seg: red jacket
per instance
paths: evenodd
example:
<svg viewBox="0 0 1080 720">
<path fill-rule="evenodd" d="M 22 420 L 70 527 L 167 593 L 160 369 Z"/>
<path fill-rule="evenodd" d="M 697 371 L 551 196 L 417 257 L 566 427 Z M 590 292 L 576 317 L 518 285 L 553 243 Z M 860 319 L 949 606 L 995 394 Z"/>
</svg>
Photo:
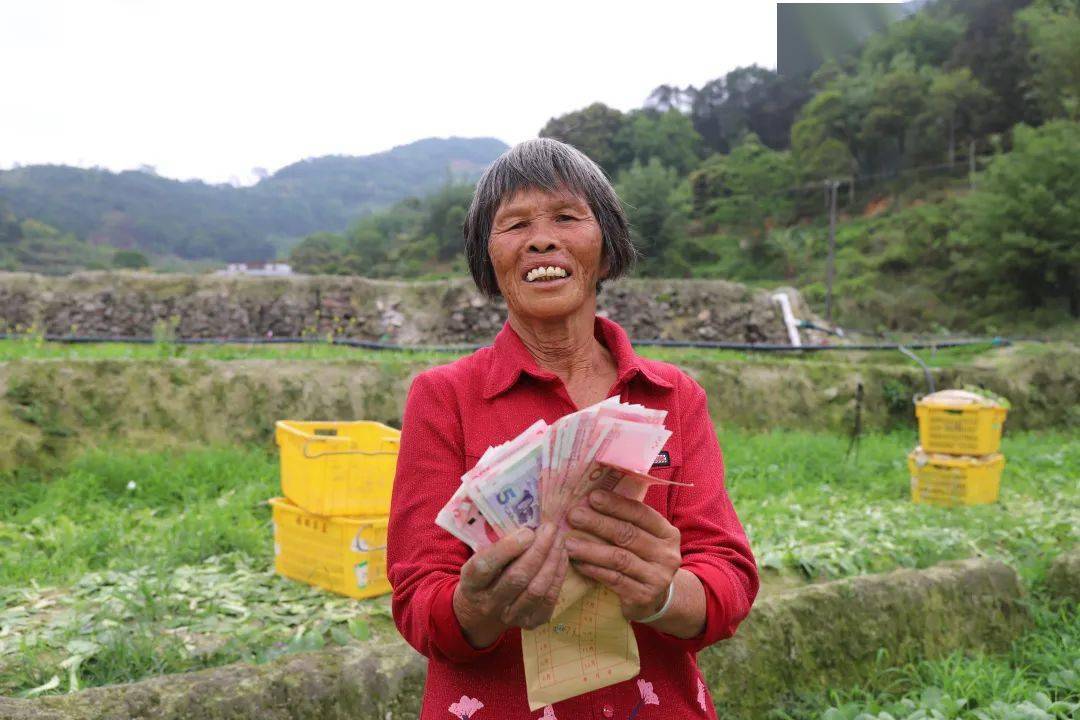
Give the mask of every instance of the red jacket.
<svg viewBox="0 0 1080 720">
<path fill-rule="evenodd" d="M 609 395 L 618 393 L 623 401 L 667 410 L 666 426 L 673 433 L 659 459 L 650 472 L 656 476 L 694 483 L 693 487 L 651 486 L 644 500 L 681 531 L 683 566 L 702 580 L 707 600 L 707 620 L 701 636 L 684 640 L 633 622 L 641 659 L 640 677 L 555 704 L 548 712 L 528 710 L 519 629 L 507 630 L 494 645 L 477 651 L 466 640 L 452 608 L 452 596 L 471 549 L 435 524 L 436 514 L 487 447 L 511 439 L 541 417 L 549 423 L 577 409 L 557 376 L 540 368 L 507 322 L 491 346 L 415 377 L 406 404 L 388 530 L 387 560 L 395 623 L 406 640 L 429 660 L 421 719 L 511 720 L 554 716 L 560 720 L 615 718 L 634 719 L 717 717 L 695 661 L 696 651 L 733 634 L 749 611 L 759 586 L 757 569 L 744 532 L 724 486 L 723 462 L 702 386 L 673 365 L 636 356 L 622 327 L 598 316 L 594 332 L 617 362 L 618 378 Z"/>
</svg>

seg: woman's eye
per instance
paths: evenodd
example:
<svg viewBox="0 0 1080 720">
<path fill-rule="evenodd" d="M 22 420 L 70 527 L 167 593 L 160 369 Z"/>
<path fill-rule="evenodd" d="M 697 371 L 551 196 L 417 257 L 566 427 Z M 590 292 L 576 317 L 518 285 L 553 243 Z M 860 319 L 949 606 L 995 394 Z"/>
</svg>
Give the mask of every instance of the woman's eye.
<svg viewBox="0 0 1080 720">
<path fill-rule="evenodd" d="M 510 226 L 509 230 L 514 230 L 524 228 L 527 224 L 523 221 L 519 221 Z"/>
<path fill-rule="evenodd" d="M 570 215 L 560 214 L 557 218 L 557 220 L 562 221 L 572 221 L 577 219 Z"/>
</svg>

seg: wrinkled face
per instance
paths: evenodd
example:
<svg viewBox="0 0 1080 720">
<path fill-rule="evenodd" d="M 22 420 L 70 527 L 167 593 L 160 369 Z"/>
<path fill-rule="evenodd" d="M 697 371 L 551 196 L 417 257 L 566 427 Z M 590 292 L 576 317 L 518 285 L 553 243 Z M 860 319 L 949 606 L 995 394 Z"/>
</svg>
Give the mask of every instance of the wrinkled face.
<svg viewBox="0 0 1080 720">
<path fill-rule="evenodd" d="M 504 202 L 495 213 L 488 248 L 500 291 L 506 301 L 509 311 L 523 318 L 554 319 L 565 317 L 585 308 L 592 310 L 595 304 L 596 284 L 604 272 L 602 231 L 586 200 L 569 191 L 551 193 L 538 189 L 525 189 Z"/>
</svg>

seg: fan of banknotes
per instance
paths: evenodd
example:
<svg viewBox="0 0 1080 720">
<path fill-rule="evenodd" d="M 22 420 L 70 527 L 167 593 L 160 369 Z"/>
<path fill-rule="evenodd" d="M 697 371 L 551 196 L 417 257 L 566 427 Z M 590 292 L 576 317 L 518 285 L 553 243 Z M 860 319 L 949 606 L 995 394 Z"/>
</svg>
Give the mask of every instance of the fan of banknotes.
<svg viewBox="0 0 1080 720">
<path fill-rule="evenodd" d="M 650 483 L 679 484 L 646 475 L 671 433 L 662 425 L 667 412 L 621 402 L 615 396 L 564 417 L 550 425 L 540 419 L 515 438 L 499 446 L 488 448 L 476 465 L 462 476 L 462 484 L 437 516 L 436 523 L 471 547 L 475 551 L 522 527 L 536 528 L 540 523 L 550 521 L 567 531 L 567 514 L 598 487 L 641 500 Z"/>
</svg>

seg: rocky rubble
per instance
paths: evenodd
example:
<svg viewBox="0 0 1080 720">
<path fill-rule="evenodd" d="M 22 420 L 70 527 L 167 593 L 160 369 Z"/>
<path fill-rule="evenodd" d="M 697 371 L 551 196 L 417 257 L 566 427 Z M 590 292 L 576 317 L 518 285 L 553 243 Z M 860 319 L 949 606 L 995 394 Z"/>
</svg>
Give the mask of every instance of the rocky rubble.
<svg viewBox="0 0 1080 720">
<path fill-rule="evenodd" d="M 282 278 L 225 277 L 209 275 L 161 275 L 131 272 L 87 272 L 60 278 L 18 273 L 0 273 L 0 332 L 42 332 L 59 335 L 209 338 L 222 337 L 341 337 L 409 345 L 488 343 L 502 326 L 507 312 L 503 300 L 483 297 L 467 279 L 423 282 L 382 281 L 340 276 L 301 276 Z M 633 339 L 652 339 L 787 343 L 787 336 L 779 306 L 768 293 L 725 281 L 683 280 L 623 280 L 606 285 L 599 296 L 599 313 L 620 322 Z M 786 288 L 798 318 L 810 317 L 809 311 L 795 290 Z"/>
</svg>

